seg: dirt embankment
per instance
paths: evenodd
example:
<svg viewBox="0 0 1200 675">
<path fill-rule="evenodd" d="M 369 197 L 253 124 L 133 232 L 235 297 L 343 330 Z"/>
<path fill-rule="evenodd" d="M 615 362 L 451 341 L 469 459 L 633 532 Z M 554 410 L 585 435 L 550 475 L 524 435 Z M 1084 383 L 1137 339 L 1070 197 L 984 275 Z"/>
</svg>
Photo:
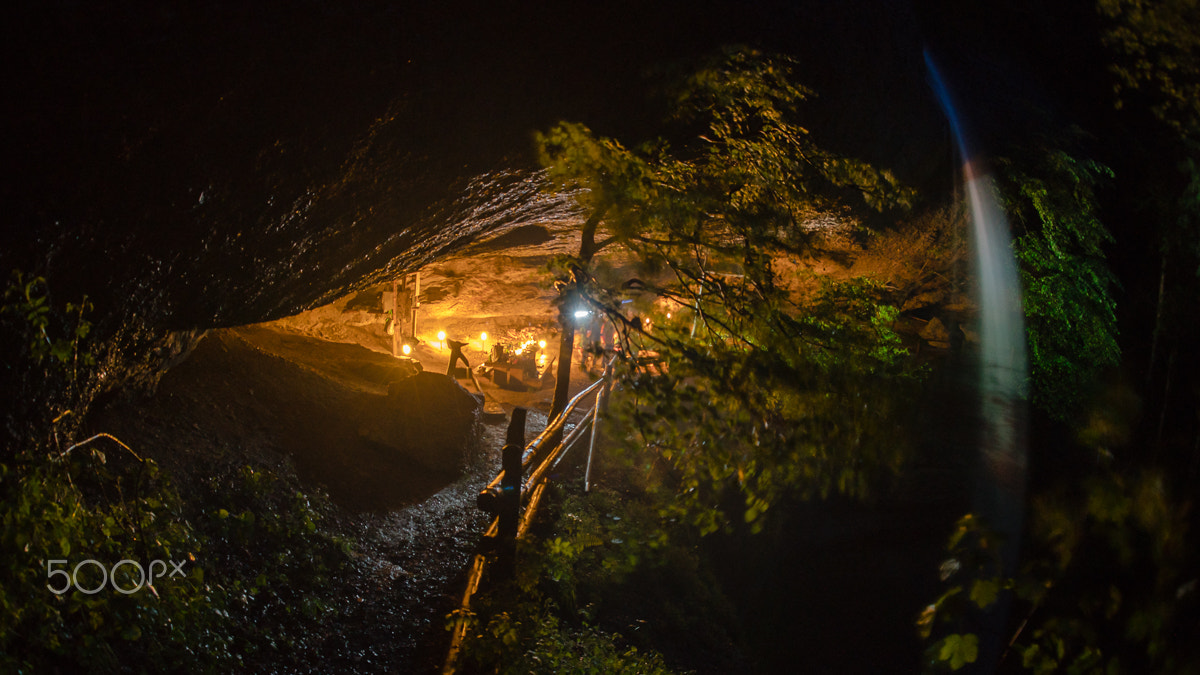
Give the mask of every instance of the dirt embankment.
<svg viewBox="0 0 1200 675">
<path fill-rule="evenodd" d="M 444 414 L 461 421 L 462 431 L 449 443 L 429 443 L 429 438 L 395 424 L 406 412 L 387 396 L 389 383 L 415 375 L 420 367 L 352 344 L 334 343 L 260 327 L 211 331 L 184 362 L 165 374 L 154 397 L 112 406 L 100 414 L 98 424 L 160 461 L 174 474 L 190 478 L 217 465 L 252 460 L 275 466 L 289 456 L 303 482 L 324 486 L 335 502 L 352 511 L 385 511 L 422 501 L 455 479 L 475 446 L 474 413 L 463 408 L 475 404 L 465 392 Z"/>
</svg>

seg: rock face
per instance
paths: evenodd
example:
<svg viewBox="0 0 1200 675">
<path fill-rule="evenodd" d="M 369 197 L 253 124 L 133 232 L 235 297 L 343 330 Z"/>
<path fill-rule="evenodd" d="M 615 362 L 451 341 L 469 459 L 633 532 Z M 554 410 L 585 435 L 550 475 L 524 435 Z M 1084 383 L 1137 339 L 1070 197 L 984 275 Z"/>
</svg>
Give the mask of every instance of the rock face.
<svg viewBox="0 0 1200 675">
<path fill-rule="evenodd" d="M 950 333 L 941 320 L 937 317 L 933 317 L 919 333 L 919 336 L 925 340 L 932 346 L 946 348 L 950 346 Z"/>
<path fill-rule="evenodd" d="M 480 422 L 481 408 L 480 402 L 454 380 L 446 375 L 424 371 L 392 383 L 389 387 L 387 399 L 387 419 L 378 420 L 367 432 L 379 442 L 404 448 L 408 456 L 429 468 L 438 471 L 461 471 L 477 450 L 477 426 Z"/>
</svg>

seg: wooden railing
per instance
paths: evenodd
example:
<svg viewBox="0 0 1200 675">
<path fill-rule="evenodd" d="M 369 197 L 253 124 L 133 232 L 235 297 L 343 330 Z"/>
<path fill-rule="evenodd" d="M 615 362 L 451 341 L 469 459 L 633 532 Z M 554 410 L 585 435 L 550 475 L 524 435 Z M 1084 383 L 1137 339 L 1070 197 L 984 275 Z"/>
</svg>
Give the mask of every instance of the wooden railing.
<svg viewBox="0 0 1200 675">
<path fill-rule="evenodd" d="M 511 574 L 515 544 L 528 530 L 545 489 L 547 478 L 590 428 L 588 454 L 585 467 L 584 490 L 590 490 L 591 470 L 595 447 L 597 422 L 611 385 L 613 361 L 610 361 L 599 379 L 574 396 L 563 410 L 528 444 L 524 443 L 526 410 L 516 408 L 511 415 L 502 454 L 501 470 L 477 496 L 477 507 L 495 515 L 484 535 L 484 542 L 470 564 L 463 596 L 452 627 L 451 642 L 442 673 L 448 675 L 456 674 L 463 644 L 469 624 L 471 602 L 489 566 L 498 567 L 501 575 Z M 595 394 L 594 405 L 564 439 L 561 435 L 566 423 L 581 401 Z"/>
</svg>

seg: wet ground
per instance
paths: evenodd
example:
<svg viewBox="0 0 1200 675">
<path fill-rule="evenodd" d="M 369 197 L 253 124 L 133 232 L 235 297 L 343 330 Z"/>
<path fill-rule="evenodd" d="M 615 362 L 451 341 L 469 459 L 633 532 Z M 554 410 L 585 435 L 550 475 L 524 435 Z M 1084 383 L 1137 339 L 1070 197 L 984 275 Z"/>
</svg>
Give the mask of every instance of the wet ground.
<svg viewBox="0 0 1200 675">
<path fill-rule="evenodd" d="M 166 467 L 182 485 L 208 478 L 221 468 L 248 463 L 271 468 L 331 497 L 333 530 L 354 542 L 353 576 L 340 580 L 337 629 L 313 639 L 310 654 L 286 666 L 285 672 L 434 672 L 445 654 L 444 616 L 458 603 L 462 576 L 488 518 L 474 507 L 475 494 L 497 472 L 505 419 L 480 423 L 476 452 L 457 471 L 433 470 L 428 461 L 370 431 L 377 418 L 397 413 L 386 405 L 388 384 L 420 369 L 444 374 L 450 353 L 435 335 L 440 330 L 467 343 L 465 353 L 474 366 L 484 361 L 489 343 L 546 339 L 545 362 L 559 358 L 553 293 L 537 270 L 551 254 L 568 252 L 578 245 L 567 225 L 523 228 L 423 270 L 415 349 L 409 358 L 392 357 L 380 286 L 274 323 L 211 331 L 188 358 L 165 375 L 153 397 L 110 403 L 95 422 Z M 947 522 L 960 512 L 962 471 L 953 408 L 935 405 L 927 414 L 929 462 L 912 473 L 903 492 L 884 505 L 797 505 L 788 515 L 791 531 L 785 536 L 716 543 L 728 589 L 760 639 L 752 642 L 768 668 L 784 671 L 799 661 L 848 672 L 911 672 L 916 648 L 910 618 L 928 597 Z M 912 244 L 902 236 L 882 235 L 868 250 L 831 235 L 827 251 L 811 261 L 792 261 L 802 285 L 823 276 L 873 275 L 893 285 L 908 311 L 899 324 L 924 357 L 937 358 L 939 335 L 918 339 L 940 312 L 965 312 L 959 292 L 939 281 L 955 264 L 953 257 L 933 260 L 905 253 Z M 530 437 L 543 427 L 553 384 L 543 380 L 519 391 L 478 378 L 491 409 L 528 408 Z M 846 637 L 857 633 L 874 646 L 840 656 Z M 928 400 L 954 400 L 952 376 Z M 578 392 L 591 378 L 576 367 L 571 389 Z M 465 377 L 459 383 L 473 393 L 477 383 Z"/>
<path fill-rule="evenodd" d="M 314 635 L 304 648 L 312 653 L 295 655 L 279 672 L 433 672 L 439 667 L 446 647 L 444 616 L 458 605 L 462 576 L 489 518 L 475 507 L 475 495 L 497 473 L 507 419 L 492 419 L 478 424 L 476 450 L 460 471 L 432 471 L 416 457 L 405 455 L 404 443 L 384 443 L 369 431 L 375 417 L 397 414 L 387 403 L 387 385 L 423 367 L 414 359 L 395 359 L 378 348 L 391 343 L 378 322 L 355 329 L 348 323 L 311 321 L 312 332 L 341 331 L 342 342 L 320 339 L 274 324 L 210 331 L 187 359 L 164 375 L 155 394 L 110 402 L 93 421 L 167 469 L 182 492 L 215 476 L 232 475 L 244 464 L 268 468 L 330 498 L 332 509 L 326 522 L 332 533 L 354 542 L 348 577 L 339 579 L 336 628 L 327 635 Z M 503 391 L 482 379 L 488 398 L 503 397 L 507 406 L 529 404 L 527 431 L 530 437 L 544 427 L 550 390 Z M 445 352 L 431 346 L 420 351 L 428 369 L 445 372 Z"/>
</svg>

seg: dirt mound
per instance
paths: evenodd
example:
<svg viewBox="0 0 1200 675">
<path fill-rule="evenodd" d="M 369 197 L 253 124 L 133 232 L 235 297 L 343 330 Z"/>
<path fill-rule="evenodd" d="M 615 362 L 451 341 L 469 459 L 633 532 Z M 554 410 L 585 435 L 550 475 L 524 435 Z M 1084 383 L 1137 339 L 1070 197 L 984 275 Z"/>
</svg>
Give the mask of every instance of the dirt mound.
<svg viewBox="0 0 1200 675">
<path fill-rule="evenodd" d="M 388 414 L 369 427 L 368 435 L 373 438 L 390 439 L 403 444 L 406 454 L 433 468 L 443 470 L 460 470 L 472 455 L 477 443 L 482 404 L 453 379 L 447 375 L 428 372 L 420 372 L 410 377 L 391 383 L 387 398 Z"/>
<path fill-rule="evenodd" d="M 408 425 L 404 434 L 389 433 L 406 412 L 387 396 L 388 381 L 416 375 L 420 365 L 392 359 L 356 345 L 334 343 L 257 328 L 211 331 L 184 362 L 166 374 L 152 399 L 115 404 L 100 414 L 97 422 L 177 473 L 194 474 L 210 464 L 281 453 L 291 458 L 302 481 L 325 486 L 334 501 L 353 511 L 385 511 L 424 500 L 458 477 L 474 449 L 478 411 L 462 403 L 439 407 L 439 424 L 457 431 L 448 442 L 417 424 Z M 423 376 L 414 386 L 421 390 L 430 376 Z M 429 400 L 444 401 L 444 393 Z"/>
</svg>

